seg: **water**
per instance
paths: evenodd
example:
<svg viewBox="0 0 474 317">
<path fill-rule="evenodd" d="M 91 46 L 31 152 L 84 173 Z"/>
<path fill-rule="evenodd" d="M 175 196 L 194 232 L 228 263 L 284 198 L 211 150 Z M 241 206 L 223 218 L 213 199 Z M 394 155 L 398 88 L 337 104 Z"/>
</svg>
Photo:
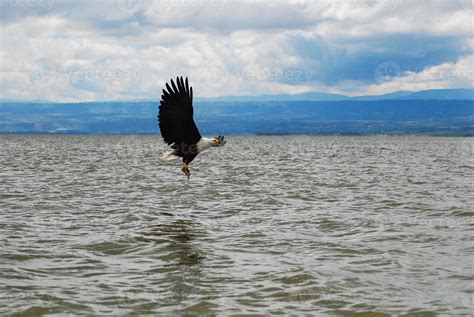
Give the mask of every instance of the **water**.
<svg viewBox="0 0 474 317">
<path fill-rule="evenodd" d="M 473 138 L 393 137 L 230 137 L 226 147 L 208 150 L 192 163 L 190 181 L 181 173 L 179 162 L 162 162 L 160 157 L 165 147 L 158 136 L 5 136 L 0 136 L 0 253 L 0 313 L 22 316 L 79 314 L 84 315 L 216 315 L 249 314 L 376 316 L 409 314 L 419 316 L 468 316 L 474 312 L 473 243 Z"/>
</svg>

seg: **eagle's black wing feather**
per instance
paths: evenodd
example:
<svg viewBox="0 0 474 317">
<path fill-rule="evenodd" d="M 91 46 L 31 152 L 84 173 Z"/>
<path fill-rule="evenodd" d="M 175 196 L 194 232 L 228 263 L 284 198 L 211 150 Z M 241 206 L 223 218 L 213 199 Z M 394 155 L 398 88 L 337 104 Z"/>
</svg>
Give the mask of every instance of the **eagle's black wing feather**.
<svg viewBox="0 0 474 317">
<path fill-rule="evenodd" d="M 170 145 L 192 145 L 197 143 L 201 138 L 199 131 L 193 119 L 192 92 L 192 87 L 189 87 L 187 77 L 185 81 L 184 82 L 182 77 L 176 79 L 176 86 L 171 78 L 171 87 L 166 83 L 166 90 L 163 90 L 159 108 L 158 121 L 162 136 L 165 142 Z"/>
</svg>

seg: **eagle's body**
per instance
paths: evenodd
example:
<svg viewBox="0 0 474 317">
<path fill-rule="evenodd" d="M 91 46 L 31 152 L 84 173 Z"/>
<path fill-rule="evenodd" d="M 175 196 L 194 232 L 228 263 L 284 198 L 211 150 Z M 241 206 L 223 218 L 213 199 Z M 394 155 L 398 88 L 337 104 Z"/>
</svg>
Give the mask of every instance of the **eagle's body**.
<svg viewBox="0 0 474 317">
<path fill-rule="evenodd" d="M 192 87 L 189 87 L 187 77 L 184 82 L 182 77 L 176 79 L 176 85 L 171 79 L 171 87 L 166 83 L 166 90 L 163 89 L 163 93 L 159 108 L 158 121 L 162 136 L 165 142 L 171 146 L 172 150 L 163 154 L 163 158 L 168 159 L 175 157 L 182 157 L 183 161 L 182 171 L 189 177 L 190 174 L 188 164 L 201 152 L 211 147 L 222 146 L 225 144 L 224 137 L 220 136 L 215 138 L 205 138 L 201 136 L 193 118 L 193 105 L 192 107 L 193 92 Z"/>
</svg>

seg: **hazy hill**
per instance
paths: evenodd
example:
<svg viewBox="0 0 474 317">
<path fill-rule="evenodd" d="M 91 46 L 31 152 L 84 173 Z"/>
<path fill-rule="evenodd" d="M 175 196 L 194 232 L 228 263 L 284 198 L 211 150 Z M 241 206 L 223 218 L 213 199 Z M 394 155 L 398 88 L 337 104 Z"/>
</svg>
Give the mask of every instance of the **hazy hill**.
<svg viewBox="0 0 474 317">
<path fill-rule="evenodd" d="M 474 135 L 474 100 L 399 100 L 349 101 L 326 101 L 322 102 L 308 101 L 250 102 L 195 102 L 195 117 L 198 125 L 203 133 L 212 135 L 225 134 L 359 134 L 421 133 L 460 135 Z M 0 132 L 7 133 L 159 133 L 156 118 L 159 102 L 105 102 L 56 104 L 46 103 L 23 103 L 1 102 L 0 107 Z"/>
<path fill-rule="evenodd" d="M 406 100 L 474 100 L 474 89 L 441 89 L 439 90 L 428 90 L 415 92 L 411 91 L 399 91 L 382 95 L 349 97 L 344 95 L 316 92 L 298 94 L 290 95 L 286 94 L 274 95 L 248 96 L 226 96 L 211 98 L 197 98 L 196 101 L 202 101 L 215 102 L 219 101 L 238 102 L 259 101 L 257 102 L 276 101 L 337 101 L 360 100 L 364 101 L 371 100 L 397 100 L 401 99 Z"/>
<path fill-rule="evenodd" d="M 446 89 L 444 90 L 428 90 L 416 92 L 408 95 L 402 96 L 398 99 L 423 100 L 474 100 L 474 89 Z"/>
<path fill-rule="evenodd" d="M 256 102 L 279 101 L 337 101 L 348 100 L 352 98 L 340 94 L 336 94 L 313 92 L 309 92 L 311 93 L 306 93 L 290 95 L 288 94 L 271 95 L 249 96 L 227 96 L 211 98 L 199 98 L 195 99 L 198 101 L 219 102 L 217 101 L 236 102 L 249 102 L 251 101 Z"/>
</svg>

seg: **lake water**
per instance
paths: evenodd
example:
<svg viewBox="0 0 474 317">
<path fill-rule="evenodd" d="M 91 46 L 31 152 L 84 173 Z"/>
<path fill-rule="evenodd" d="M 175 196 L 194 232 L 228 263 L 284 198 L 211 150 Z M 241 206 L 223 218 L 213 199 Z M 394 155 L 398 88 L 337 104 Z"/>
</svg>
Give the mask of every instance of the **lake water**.
<svg viewBox="0 0 474 317">
<path fill-rule="evenodd" d="M 389 137 L 229 137 L 225 148 L 214 148 L 198 156 L 191 166 L 190 181 L 180 172 L 180 161 L 163 162 L 159 157 L 166 148 L 159 136 L 54 136 L 2 135 L 0 142 L 0 315 L 35 316 L 41 314 L 58 315 L 202 315 L 207 316 L 240 314 L 262 315 L 375 316 L 394 315 L 433 316 L 469 316 L 474 312 L 473 173 L 473 138 Z"/>
</svg>

